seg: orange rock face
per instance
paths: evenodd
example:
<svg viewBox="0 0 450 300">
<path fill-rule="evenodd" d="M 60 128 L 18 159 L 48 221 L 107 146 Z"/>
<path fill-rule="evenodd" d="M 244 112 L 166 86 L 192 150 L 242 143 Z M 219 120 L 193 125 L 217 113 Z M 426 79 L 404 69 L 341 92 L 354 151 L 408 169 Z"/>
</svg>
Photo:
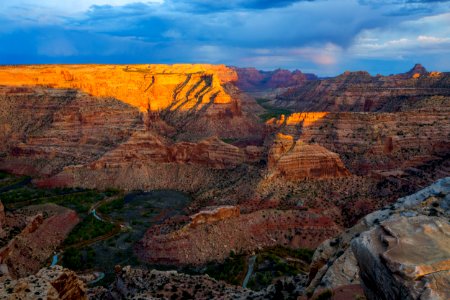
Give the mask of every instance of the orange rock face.
<svg viewBox="0 0 450 300">
<path fill-rule="evenodd" d="M 193 108 L 200 109 L 207 104 L 229 104 L 233 102 L 232 97 L 226 93 L 222 85 L 237 80 L 237 74 L 233 70 L 221 65 L 131 65 L 127 66 L 121 65 L 57 65 L 53 66 L 0 67 L 0 84 L 14 86 L 29 85 L 33 86 L 40 85 L 58 88 L 70 88 L 77 89 L 97 97 L 112 97 L 138 108 L 142 111 L 167 109 L 176 110 L 185 110 Z"/>
<path fill-rule="evenodd" d="M 235 206 L 223 206 L 208 210 L 201 211 L 195 215 L 191 216 L 191 221 L 188 225 L 194 227 L 201 224 L 210 224 L 226 219 L 234 217 L 239 217 L 240 213 L 240 209 Z"/>
<path fill-rule="evenodd" d="M 210 170 L 235 168 L 247 160 L 257 162 L 263 151 L 258 147 L 244 145 L 240 148 L 223 141 L 227 138 L 252 138 L 262 132 L 262 124 L 255 122 L 252 116 L 240 112 L 239 97 L 227 104 L 208 103 L 207 107 L 200 106 L 185 111 L 179 107 L 159 112 L 140 112 L 138 108 L 113 98 L 94 97 L 78 90 L 66 89 L 57 89 L 35 86 L 0 86 L 0 168 L 10 172 L 44 177 L 37 181 L 42 186 L 89 186 L 93 188 L 102 188 L 114 186 L 126 189 L 170 187 L 190 191 L 221 175 Z M 220 81 L 233 80 L 233 72 L 227 74 L 226 70 L 220 76 Z M 40 67 L 28 67 L 14 72 L 26 76 L 28 70 L 41 69 Z M 184 91 L 185 100 L 190 92 Z"/>
<path fill-rule="evenodd" d="M 289 126 L 303 126 L 307 127 L 324 118 L 325 118 L 328 112 L 307 112 L 305 113 L 293 113 L 287 116 L 283 114 L 279 119 L 273 118 L 267 121 L 266 124 L 272 126 L 279 127 L 284 125 Z"/>
</svg>

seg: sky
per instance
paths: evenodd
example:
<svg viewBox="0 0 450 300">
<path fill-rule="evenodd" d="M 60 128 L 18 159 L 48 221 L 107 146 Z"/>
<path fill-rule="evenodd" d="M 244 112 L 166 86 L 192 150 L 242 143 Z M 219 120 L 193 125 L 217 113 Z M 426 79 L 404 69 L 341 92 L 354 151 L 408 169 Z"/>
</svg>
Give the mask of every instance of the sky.
<svg viewBox="0 0 450 300">
<path fill-rule="evenodd" d="M 259 0 L 84 0 L 1 0 L 0 5 L 0 64 L 93 63 L 129 64 L 140 63 L 213 63 L 270 70 L 279 68 L 296 69 L 324 76 L 333 76 L 348 70 L 365 70 L 374 75 L 406 72 L 416 63 L 421 63 L 429 70 L 450 71 L 450 0 L 283 0 L 277 1 Z"/>
</svg>

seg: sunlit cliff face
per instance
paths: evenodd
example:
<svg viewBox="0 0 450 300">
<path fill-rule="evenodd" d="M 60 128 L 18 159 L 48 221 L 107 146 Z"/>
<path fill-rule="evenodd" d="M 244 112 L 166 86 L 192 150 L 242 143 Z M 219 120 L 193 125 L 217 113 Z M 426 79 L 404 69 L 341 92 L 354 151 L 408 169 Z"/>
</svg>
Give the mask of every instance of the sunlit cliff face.
<svg viewBox="0 0 450 300">
<path fill-rule="evenodd" d="M 273 118 L 267 121 L 267 124 L 273 126 L 279 126 L 284 125 L 291 126 L 300 125 L 304 127 L 308 127 L 320 120 L 324 118 L 328 115 L 328 112 L 307 112 L 305 113 L 294 113 L 290 115 L 286 116 L 287 115 L 281 115 L 279 119 Z"/>
<path fill-rule="evenodd" d="M 206 104 L 227 104 L 232 102 L 231 97 L 225 91 L 222 85 L 237 80 L 237 75 L 235 71 L 222 65 L 140 65 L 57 65 L 49 66 L 0 67 L 0 84 L 5 85 L 17 86 L 24 85 L 41 85 L 56 88 L 72 88 L 77 89 L 97 97 L 112 97 L 138 108 L 142 111 L 167 109 L 176 110 L 200 109 Z"/>
</svg>

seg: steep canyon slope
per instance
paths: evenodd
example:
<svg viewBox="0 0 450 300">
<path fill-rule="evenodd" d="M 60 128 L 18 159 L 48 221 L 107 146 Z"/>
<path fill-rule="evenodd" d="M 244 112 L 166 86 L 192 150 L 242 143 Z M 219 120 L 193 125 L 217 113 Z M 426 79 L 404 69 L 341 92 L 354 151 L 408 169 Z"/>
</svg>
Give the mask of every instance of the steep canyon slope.
<svg viewBox="0 0 450 300">
<path fill-rule="evenodd" d="M 172 66 L 153 65 L 149 66 L 52 66 L 0 67 L 0 104 L 2 169 L 18 173 L 31 174 L 47 178 L 66 170 L 59 176 L 41 185 L 74 185 L 94 187 L 108 187 L 115 186 L 126 189 L 141 188 L 162 188 L 177 177 L 182 181 L 184 177 L 193 177 L 196 172 L 203 172 L 205 178 L 214 176 L 209 169 L 233 168 L 247 159 L 253 160 L 260 151 L 256 148 L 236 147 L 219 140 L 224 139 L 242 140 L 244 144 L 261 143 L 264 129 L 254 115 L 248 112 L 247 104 L 252 105 L 247 98 L 240 100 L 240 92 L 230 84 L 236 77 L 234 71 L 223 66 L 193 65 L 178 65 Z M 165 178 L 155 171 L 159 166 L 160 172 L 166 173 L 167 179 L 159 184 L 149 185 L 140 181 L 137 177 Z M 178 189 L 194 189 L 188 179 L 172 187 Z M 128 181 L 122 181 L 131 173 L 137 174 Z M 99 179 L 93 181 L 89 179 L 89 173 Z M 111 171 L 98 174 L 98 169 Z"/>
<path fill-rule="evenodd" d="M 307 82 L 300 86 L 296 86 L 288 89 L 272 99 L 274 105 L 291 109 L 295 111 L 318 111 L 341 112 L 345 111 L 352 112 L 392 112 L 405 110 L 416 104 L 428 107 L 422 102 L 429 98 L 435 96 L 450 96 L 450 73 L 429 72 L 422 66 L 418 64 L 407 73 L 388 76 L 372 76 L 368 73 L 363 71 L 355 72 L 347 72 L 337 77 Z"/>
</svg>

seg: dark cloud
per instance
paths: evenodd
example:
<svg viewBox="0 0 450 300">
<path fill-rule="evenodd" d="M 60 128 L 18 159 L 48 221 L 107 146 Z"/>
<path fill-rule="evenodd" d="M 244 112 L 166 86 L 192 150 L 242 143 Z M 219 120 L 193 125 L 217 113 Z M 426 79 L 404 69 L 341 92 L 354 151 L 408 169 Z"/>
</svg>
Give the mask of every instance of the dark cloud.
<svg viewBox="0 0 450 300">
<path fill-rule="evenodd" d="M 316 0 L 281 0 L 277 1 L 265 0 L 235 0 L 221 1 L 199 0 L 169 0 L 166 4 L 170 7 L 175 7 L 200 13 L 210 13 L 222 11 L 241 9 L 246 9 L 261 10 L 273 8 L 285 7 L 291 5 L 295 3 L 308 1 L 309 3 Z"/>
<path fill-rule="evenodd" d="M 412 25 L 406 22 L 419 20 L 424 17 L 438 15 L 449 11 L 449 1 L 351 0 L 282 1 L 232 0 L 227 1 L 187 0 L 167 0 L 162 4 L 134 3 L 121 6 L 92 6 L 87 12 L 75 14 L 45 11 L 45 18 L 36 15 L 33 10 L 21 9 L 19 14 L 0 13 L 0 64 L 11 63 L 216 63 L 245 66 L 254 66 L 265 69 L 276 68 L 297 68 L 325 75 L 332 75 L 347 69 L 367 69 L 373 73 L 380 72 L 387 73 L 389 68 L 402 71 L 405 66 L 420 61 L 428 61 L 431 69 L 435 65 L 444 66 L 450 50 L 438 42 L 450 36 L 450 24 L 445 23 L 448 18 L 442 17 L 439 22 L 429 19 L 423 24 Z M 429 41 L 418 48 L 414 45 L 419 35 L 423 35 L 422 41 Z M 431 55 L 427 51 L 427 47 L 440 50 Z"/>
</svg>

